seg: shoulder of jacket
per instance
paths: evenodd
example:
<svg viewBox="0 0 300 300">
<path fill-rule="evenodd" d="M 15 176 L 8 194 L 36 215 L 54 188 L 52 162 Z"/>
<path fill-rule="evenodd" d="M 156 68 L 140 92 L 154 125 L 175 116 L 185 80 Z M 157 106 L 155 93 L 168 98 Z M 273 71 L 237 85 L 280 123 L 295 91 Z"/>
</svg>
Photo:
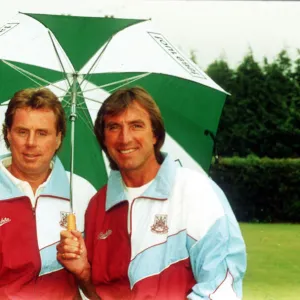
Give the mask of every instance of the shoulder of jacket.
<svg viewBox="0 0 300 300">
<path fill-rule="evenodd" d="M 198 171 L 183 167 L 177 169 L 177 179 L 181 180 L 180 181 L 196 183 L 194 182 L 200 182 L 204 183 L 205 181 L 208 185 L 209 184 L 211 180 L 207 174 L 206 173 L 202 173 Z"/>
<path fill-rule="evenodd" d="M 177 174 L 176 179 L 176 183 L 182 188 L 190 195 L 194 195 L 198 197 L 199 195 L 204 196 L 204 193 L 207 198 L 219 199 L 224 194 L 220 187 L 205 173 L 202 173 L 198 171 L 187 168 L 179 168 Z"/>
</svg>

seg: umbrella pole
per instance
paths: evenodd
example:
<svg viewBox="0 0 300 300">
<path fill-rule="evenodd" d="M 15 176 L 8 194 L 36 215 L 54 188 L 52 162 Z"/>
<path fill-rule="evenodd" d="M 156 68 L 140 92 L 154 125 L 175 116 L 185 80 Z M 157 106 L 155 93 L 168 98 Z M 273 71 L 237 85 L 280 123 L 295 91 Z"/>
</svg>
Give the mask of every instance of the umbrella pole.
<svg viewBox="0 0 300 300">
<path fill-rule="evenodd" d="M 70 119 L 71 123 L 71 140 L 70 138 L 71 145 L 70 166 L 70 202 L 71 212 L 68 216 L 67 221 L 67 228 L 69 231 L 72 230 L 76 230 L 76 218 L 74 213 L 73 200 L 73 185 L 74 163 L 74 158 L 75 130 L 75 121 L 77 116 L 76 113 L 76 93 L 77 73 L 73 74 L 72 94 L 71 105 L 71 111 L 69 119 Z"/>
</svg>

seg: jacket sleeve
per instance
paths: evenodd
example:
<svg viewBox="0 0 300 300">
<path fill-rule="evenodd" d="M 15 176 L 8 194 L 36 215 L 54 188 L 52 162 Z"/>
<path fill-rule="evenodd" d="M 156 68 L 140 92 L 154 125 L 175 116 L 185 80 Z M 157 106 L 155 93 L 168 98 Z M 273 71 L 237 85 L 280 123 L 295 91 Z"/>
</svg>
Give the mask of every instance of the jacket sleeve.
<svg viewBox="0 0 300 300">
<path fill-rule="evenodd" d="M 188 235 L 187 247 L 188 247 L 193 273 L 197 283 L 193 288 L 191 293 L 188 295 L 188 299 L 195 300 L 205 299 L 220 300 L 235 300 L 242 299 L 242 282 L 246 268 L 246 253 L 245 244 L 239 226 L 226 197 L 220 188 L 211 180 L 207 178 L 201 198 L 204 198 L 205 206 L 201 205 L 198 197 L 193 197 L 190 203 L 191 208 L 187 231 Z"/>
</svg>

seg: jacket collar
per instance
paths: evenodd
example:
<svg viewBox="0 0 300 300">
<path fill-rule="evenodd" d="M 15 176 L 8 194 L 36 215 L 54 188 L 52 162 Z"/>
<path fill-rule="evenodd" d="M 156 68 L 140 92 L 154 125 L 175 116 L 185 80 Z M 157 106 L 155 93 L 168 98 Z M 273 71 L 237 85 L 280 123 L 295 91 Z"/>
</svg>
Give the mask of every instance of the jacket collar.
<svg viewBox="0 0 300 300">
<path fill-rule="evenodd" d="M 52 170 L 51 175 L 45 186 L 44 190 L 41 192 L 40 196 L 45 195 L 61 198 L 69 199 L 70 192 L 69 189 L 69 181 L 63 166 L 61 162 L 57 156 L 53 158 L 54 165 Z M 19 197 L 24 196 L 20 189 L 7 177 L 7 175 L 0 171 L 0 180 L 1 184 L 0 185 L 1 195 L 0 199 L 7 199 Z M 7 157 L 11 156 L 10 152 L 9 154 L 1 155 L 0 157 L 0 161 Z"/>
<path fill-rule="evenodd" d="M 169 195 L 175 179 L 177 164 L 172 160 L 168 154 L 162 152 L 164 160 L 156 176 L 151 184 L 141 196 L 142 197 L 151 199 L 156 200 L 168 199 Z M 114 171 L 112 170 L 109 177 L 107 185 L 106 207 L 106 211 L 122 201 L 127 200 L 122 180 L 122 177 L 119 171 Z"/>
<path fill-rule="evenodd" d="M 54 163 L 54 166 L 52 170 L 51 177 L 45 188 L 41 194 L 42 195 L 49 195 L 60 198 L 64 198 L 69 200 L 70 196 L 70 184 L 65 170 L 60 160 L 56 155 L 53 159 Z"/>
</svg>

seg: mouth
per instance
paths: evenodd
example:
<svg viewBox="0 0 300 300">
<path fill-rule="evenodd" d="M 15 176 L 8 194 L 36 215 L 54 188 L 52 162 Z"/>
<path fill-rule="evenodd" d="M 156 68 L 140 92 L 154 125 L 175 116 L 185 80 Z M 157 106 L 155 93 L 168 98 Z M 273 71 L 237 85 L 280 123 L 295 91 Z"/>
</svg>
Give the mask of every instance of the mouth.
<svg viewBox="0 0 300 300">
<path fill-rule="evenodd" d="M 120 150 L 118 151 L 122 154 L 128 154 L 133 152 L 137 150 L 137 148 L 130 148 L 132 149 L 126 149 Z"/>
<path fill-rule="evenodd" d="M 39 156 L 40 155 L 36 154 L 23 153 L 24 157 L 29 159 L 33 159 Z"/>
</svg>

